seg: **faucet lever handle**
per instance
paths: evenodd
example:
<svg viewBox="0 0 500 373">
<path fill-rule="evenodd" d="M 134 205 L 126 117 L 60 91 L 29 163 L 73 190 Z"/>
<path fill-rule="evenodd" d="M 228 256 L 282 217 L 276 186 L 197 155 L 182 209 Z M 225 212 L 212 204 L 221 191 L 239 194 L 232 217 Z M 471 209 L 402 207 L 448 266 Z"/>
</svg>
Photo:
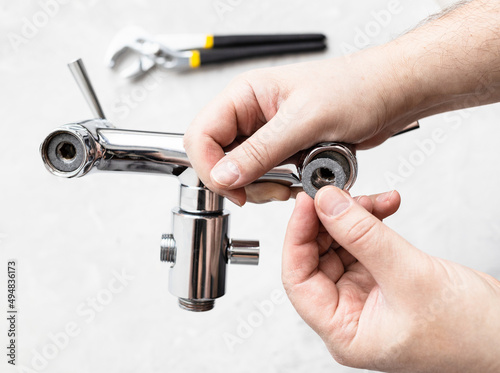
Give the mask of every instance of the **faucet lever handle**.
<svg viewBox="0 0 500 373">
<path fill-rule="evenodd" d="M 89 106 L 92 113 L 95 118 L 105 119 L 105 116 L 96 94 L 91 83 L 88 75 L 82 60 L 78 58 L 77 60 L 70 62 L 68 66 L 74 78 Z"/>
</svg>

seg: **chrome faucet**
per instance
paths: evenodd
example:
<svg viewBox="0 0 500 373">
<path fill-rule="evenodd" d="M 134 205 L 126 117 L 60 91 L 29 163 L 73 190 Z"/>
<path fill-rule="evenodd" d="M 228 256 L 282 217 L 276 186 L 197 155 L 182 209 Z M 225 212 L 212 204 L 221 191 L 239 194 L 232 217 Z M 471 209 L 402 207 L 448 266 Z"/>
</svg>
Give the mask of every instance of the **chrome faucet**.
<svg viewBox="0 0 500 373">
<path fill-rule="evenodd" d="M 259 241 L 229 240 L 229 212 L 224 209 L 224 198 L 205 187 L 192 167 L 183 146 L 183 135 L 179 134 L 126 130 L 116 128 L 106 120 L 81 60 L 68 64 L 94 114 L 97 118 L 77 123 L 66 124 L 54 130 L 46 137 L 41 146 L 41 155 L 46 168 L 54 175 L 69 178 L 83 176 L 93 171 L 122 171 L 165 174 L 177 177 L 180 183 L 179 206 L 173 209 L 173 222 L 172 233 L 162 235 L 160 260 L 170 263 L 169 291 L 179 299 L 180 308 L 192 311 L 207 311 L 213 308 L 216 299 L 224 295 L 225 289 L 227 264 L 238 264 L 257 265 L 259 260 Z M 357 163 L 353 148 L 348 145 L 337 143 L 322 143 L 291 158 L 288 163 L 274 169 L 255 181 L 276 183 L 292 187 L 302 187 L 313 198 L 318 189 L 325 185 L 334 185 L 343 189 L 349 189 L 355 181 L 357 173 Z"/>
</svg>

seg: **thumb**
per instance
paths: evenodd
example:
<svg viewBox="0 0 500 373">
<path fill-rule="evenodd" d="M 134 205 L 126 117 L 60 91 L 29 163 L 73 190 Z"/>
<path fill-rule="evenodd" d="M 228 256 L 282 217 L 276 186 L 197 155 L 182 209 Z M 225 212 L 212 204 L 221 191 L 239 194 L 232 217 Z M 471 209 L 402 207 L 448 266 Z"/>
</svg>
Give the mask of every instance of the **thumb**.
<svg viewBox="0 0 500 373">
<path fill-rule="evenodd" d="M 315 206 L 317 214 L 325 228 L 336 242 L 355 257 L 371 274 L 380 286 L 388 285 L 392 286 L 401 279 L 407 278 L 408 273 L 414 273 L 411 269 L 423 263 L 425 254 L 414 247 L 356 202 L 348 194 L 333 186 L 329 186 L 321 188 L 315 199 Z"/>
<path fill-rule="evenodd" d="M 234 189 L 247 185 L 260 177 L 280 163 L 308 145 L 304 136 L 294 136 L 294 132 L 289 125 L 288 121 L 281 108 L 273 118 L 225 156 L 214 166 L 210 174 L 211 180 L 216 186 L 222 189 Z"/>
</svg>

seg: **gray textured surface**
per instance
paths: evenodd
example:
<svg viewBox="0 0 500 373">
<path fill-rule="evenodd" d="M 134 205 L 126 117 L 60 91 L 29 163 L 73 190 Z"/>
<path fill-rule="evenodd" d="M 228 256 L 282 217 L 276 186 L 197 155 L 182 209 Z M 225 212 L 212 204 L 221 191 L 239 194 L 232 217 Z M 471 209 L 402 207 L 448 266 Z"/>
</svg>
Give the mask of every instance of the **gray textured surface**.
<svg viewBox="0 0 500 373">
<path fill-rule="evenodd" d="M 67 133 L 59 133 L 53 136 L 52 136 L 47 145 L 47 159 L 53 167 L 62 172 L 71 172 L 77 170 L 82 164 L 86 157 L 82 143 L 74 136 Z M 69 159 L 64 159 L 66 158 L 59 148 L 66 144 L 71 144 L 74 148 L 74 156 Z"/>
<path fill-rule="evenodd" d="M 304 190 L 310 197 L 315 198 L 316 193 L 322 186 L 329 185 L 333 185 L 341 189 L 343 189 L 348 179 L 348 176 L 341 165 L 335 159 L 327 158 L 318 158 L 307 164 L 302 173 L 302 182 Z M 333 183 L 329 183 L 322 179 L 321 181 L 322 185 L 316 185 L 313 181 L 314 174 L 320 169 L 328 169 L 334 176 Z"/>
<path fill-rule="evenodd" d="M 124 26 L 136 24 L 152 32 L 252 32 L 323 31 L 328 35 L 330 47 L 325 57 L 341 55 L 343 43 L 353 44 L 358 34 L 388 2 L 384 0 L 343 1 L 305 0 L 221 1 L 229 5 L 222 15 L 215 10 L 216 1 L 152 1 L 138 0 L 110 1 L 77 0 L 62 6 L 36 34 L 14 51 L 5 34 L 20 33 L 25 18 L 31 19 L 42 8 L 37 0 L 0 1 L 0 80 L 2 131 L 0 138 L 0 293 L 4 295 L 6 258 L 17 258 L 19 270 L 19 362 L 27 367 L 46 345 L 52 343 L 50 337 L 74 322 L 81 332 L 49 361 L 43 372 L 107 372 L 111 373 L 202 372 L 355 372 L 335 364 L 319 339 L 300 319 L 287 301 L 279 304 L 231 350 L 223 339 L 229 335 L 238 335 L 238 328 L 259 310 L 255 304 L 270 301 L 272 291 L 281 291 L 280 273 L 281 245 L 293 202 L 238 208 L 230 204 L 232 237 L 261 239 L 261 264 L 257 267 L 230 267 L 227 294 L 209 314 L 193 314 L 182 312 L 167 291 L 168 267 L 159 261 L 160 234 L 170 230 L 170 210 L 177 202 L 177 181 L 157 176 L 94 174 L 81 179 L 63 180 L 49 175 L 43 166 L 37 149 L 48 132 L 58 125 L 90 118 L 89 112 L 65 64 L 78 56 L 83 58 L 108 118 L 119 126 L 154 131 L 183 132 L 198 111 L 234 77 L 248 69 L 308 60 L 324 56 L 291 56 L 216 66 L 186 74 L 157 73 L 133 85 L 104 68 L 102 58 L 113 35 Z M 386 221 L 413 244 L 427 252 L 500 276 L 499 172 L 495 172 L 500 155 L 499 105 L 423 119 L 420 130 L 394 138 L 375 150 L 358 153 L 359 175 L 352 195 L 380 192 L 391 188 L 389 181 L 399 174 L 394 186 L 401 192 L 403 202 L 399 213 Z M 440 7 L 432 0 L 402 1 L 402 11 L 367 43 L 379 44 L 403 32 Z M 90 321 L 88 300 L 104 293 L 115 272 L 124 269 L 134 276 Z M 433 140 L 437 128 L 446 136 L 444 141 Z M 471 184 L 470 174 L 485 176 Z M 2 313 L 0 329 L 6 331 L 6 323 Z M 10 372 L 2 358 L 0 370 Z M 1 296 L 0 309 L 7 308 Z"/>
</svg>

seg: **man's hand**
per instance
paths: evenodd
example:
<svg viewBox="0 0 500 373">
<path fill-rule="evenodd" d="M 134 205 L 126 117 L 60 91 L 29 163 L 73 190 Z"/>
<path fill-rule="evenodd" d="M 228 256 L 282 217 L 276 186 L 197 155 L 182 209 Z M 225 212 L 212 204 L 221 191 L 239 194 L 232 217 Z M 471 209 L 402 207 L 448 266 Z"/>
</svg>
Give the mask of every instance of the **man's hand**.
<svg viewBox="0 0 500 373">
<path fill-rule="evenodd" d="M 397 78 L 384 81 L 384 76 L 395 76 L 398 69 L 393 66 L 389 54 L 380 60 L 378 50 L 370 50 L 350 57 L 251 71 L 237 78 L 197 116 L 185 135 L 185 148 L 194 167 L 203 182 L 211 189 L 228 197 L 241 206 L 247 199 L 243 188 L 297 152 L 323 141 L 341 141 L 356 144 L 360 147 L 374 146 L 409 124 L 409 119 L 391 122 L 396 116 L 387 103 L 399 108 L 403 99 Z M 257 197 L 263 193 L 270 199 L 286 200 L 291 196 L 287 188 L 277 186 L 256 192 L 253 185 L 252 195 Z M 230 150 L 226 157 L 225 152 Z"/>
<path fill-rule="evenodd" d="M 197 116 L 185 135 L 185 147 L 192 164 L 203 182 L 211 189 L 241 205 L 246 201 L 245 187 L 275 166 L 299 151 L 323 141 L 338 141 L 354 144 L 359 149 L 369 148 L 379 144 L 414 121 L 437 113 L 500 101 L 500 5 L 498 1 L 475 0 L 444 15 L 387 44 L 366 50 L 341 58 L 251 71 L 237 78 Z M 253 188 L 251 196 L 262 200 L 275 199 L 288 199 L 291 192 L 281 185 L 274 188 L 266 186 L 264 191 Z"/>
<path fill-rule="evenodd" d="M 353 199 L 346 193 L 334 187 L 324 187 L 318 193 L 314 201 L 302 192 L 298 195 L 295 209 L 289 223 L 283 251 L 283 282 L 289 298 L 299 314 L 323 339 L 334 358 L 340 363 L 354 367 L 392 372 L 440 372 L 500 372 L 500 317 L 500 282 L 490 276 L 450 262 L 432 257 L 415 248 L 380 221 L 398 209 L 400 199 L 397 192 Z"/>
</svg>

